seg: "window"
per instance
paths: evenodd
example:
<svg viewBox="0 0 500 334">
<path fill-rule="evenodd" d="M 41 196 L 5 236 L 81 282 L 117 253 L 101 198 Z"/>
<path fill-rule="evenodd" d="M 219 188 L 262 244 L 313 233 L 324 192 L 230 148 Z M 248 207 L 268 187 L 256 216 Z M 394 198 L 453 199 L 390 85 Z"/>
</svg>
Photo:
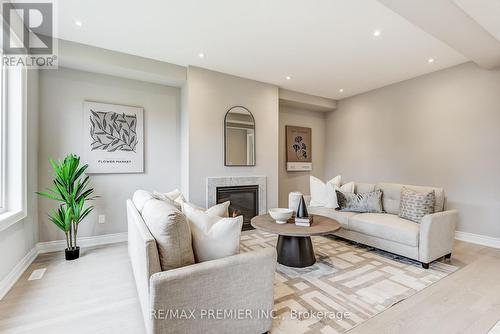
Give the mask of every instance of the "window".
<svg viewBox="0 0 500 334">
<path fill-rule="evenodd" d="M 0 169 L 0 231 L 5 229 L 11 225 L 22 219 L 26 216 L 26 97 L 26 69 L 20 68 L 4 68 L 0 69 Z"/>
<path fill-rule="evenodd" d="M 4 88 L 4 72 L 3 68 L 0 68 L 0 214 L 5 213 L 5 205 L 4 201 L 5 195 L 5 191 L 4 186 L 5 182 L 4 178 L 5 178 L 4 170 L 5 170 L 4 166 L 5 158 L 5 149 L 4 145 L 5 141 L 4 136 L 5 132 L 4 128 L 5 124 L 5 108 L 4 106 L 5 96 L 3 88 Z"/>
</svg>

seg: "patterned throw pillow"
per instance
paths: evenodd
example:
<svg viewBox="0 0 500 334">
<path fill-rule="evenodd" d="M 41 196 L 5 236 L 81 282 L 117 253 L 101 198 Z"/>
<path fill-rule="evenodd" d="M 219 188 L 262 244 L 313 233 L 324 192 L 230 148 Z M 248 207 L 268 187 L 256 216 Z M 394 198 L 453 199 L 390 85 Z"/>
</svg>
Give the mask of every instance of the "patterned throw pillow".
<svg viewBox="0 0 500 334">
<path fill-rule="evenodd" d="M 420 223 L 422 219 L 425 215 L 434 213 L 435 199 L 435 192 L 434 190 L 424 193 L 415 191 L 406 187 L 402 187 L 400 199 L 399 217 L 410 220 L 415 222 Z"/>
<path fill-rule="evenodd" d="M 344 192 L 337 190 L 336 192 L 337 196 L 337 200 L 339 207 L 340 211 L 346 211 L 364 213 L 379 213 L 383 212 L 382 201 L 382 190 L 373 191 L 373 192 L 355 194 L 355 193 Z"/>
</svg>

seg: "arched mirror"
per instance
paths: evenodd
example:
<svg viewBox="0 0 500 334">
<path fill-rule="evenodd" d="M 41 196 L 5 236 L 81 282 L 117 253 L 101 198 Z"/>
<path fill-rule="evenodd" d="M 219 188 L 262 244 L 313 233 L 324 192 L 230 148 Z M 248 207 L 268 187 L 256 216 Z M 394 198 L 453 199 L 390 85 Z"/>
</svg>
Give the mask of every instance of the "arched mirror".
<svg viewBox="0 0 500 334">
<path fill-rule="evenodd" d="M 247 108 L 240 106 L 236 106 L 229 109 L 225 115 L 224 124 L 225 150 L 225 166 L 255 166 L 255 121 L 253 116 Z"/>
</svg>

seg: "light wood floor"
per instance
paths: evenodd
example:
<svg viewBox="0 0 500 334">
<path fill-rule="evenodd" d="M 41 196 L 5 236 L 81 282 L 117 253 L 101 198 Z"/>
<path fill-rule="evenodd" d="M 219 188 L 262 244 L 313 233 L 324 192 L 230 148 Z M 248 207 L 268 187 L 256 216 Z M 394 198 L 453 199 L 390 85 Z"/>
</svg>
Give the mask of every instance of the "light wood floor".
<svg viewBox="0 0 500 334">
<path fill-rule="evenodd" d="M 104 333 L 126 333 L 141 334 L 145 332 L 127 253 L 126 243 L 84 250 L 79 261 L 65 262 L 62 253 L 43 254 L 39 256 L 0 303 L 0 333 Z M 374 317 L 350 331 L 349 334 L 371 333 L 474 333 L 487 333 L 500 318 L 500 249 L 494 249 L 456 241 L 452 262 L 464 264 L 463 268 L 428 288 Z M 27 280 L 32 271 L 40 268 L 48 268 L 43 279 L 32 281 Z"/>
<path fill-rule="evenodd" d="M 93 249 L 84 249 L 78 261 L 65 261 L 63 252 L 40 255 L 17 282 L 13 288 L 0 302 L 0 333 L 45 333 L 49 334 L 70 333 L 86 334 L 103 333 L 121 333 L 140 334 L 145 333 L 139 302 L 128 256 L 126 242 Z M 32 271 L 40 268 L 48 268 L 42 280 L 27 281 Z"/>
<path fill-rule="evenodd" d="M 480 334 L 487 333 L 497 322 L 500 318 L 500 250 L 457 241 L 455 247 L 452 259 L 453 262 L 461 262 L 466 265 L 456 272 L 400 303 L 388 309 L 350 331 L 349 334 L 381 333 L 455 333 Z"/>
</svg>

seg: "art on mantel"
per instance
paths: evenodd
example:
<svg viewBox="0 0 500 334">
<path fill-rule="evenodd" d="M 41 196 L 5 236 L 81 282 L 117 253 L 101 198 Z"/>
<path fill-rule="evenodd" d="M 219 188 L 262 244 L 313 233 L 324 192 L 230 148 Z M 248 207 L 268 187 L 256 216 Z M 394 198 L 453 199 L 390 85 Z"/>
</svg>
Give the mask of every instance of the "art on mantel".
<svg viewBox="0 0 500 334">
<path fill-rule="evenodd" d="M 286 147 L 287 167 L 287 171 L 312 171 L 312 128 L 293 126 L 286 125 Z"/>
<path fill-rule="evenodd" d="M 84 104 L 84 134 L 83 159 L 89 165 L 87 173 L 140 173 L 144 172 L 144 151 L 143 114 L 143 108 L 137 107 L 85 101 Z"/>
</svg>

